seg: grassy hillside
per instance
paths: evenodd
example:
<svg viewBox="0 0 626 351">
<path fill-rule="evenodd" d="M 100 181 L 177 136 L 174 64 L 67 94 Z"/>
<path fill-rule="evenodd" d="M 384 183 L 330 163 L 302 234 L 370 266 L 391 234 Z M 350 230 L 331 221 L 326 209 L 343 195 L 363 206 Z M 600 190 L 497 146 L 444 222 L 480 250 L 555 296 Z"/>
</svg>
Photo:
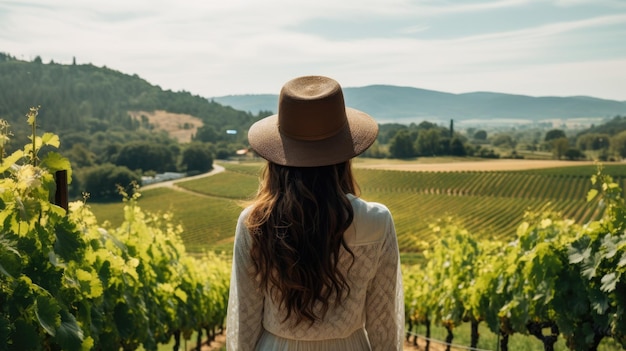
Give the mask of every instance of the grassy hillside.
<svg viewBox="0 0 626 351">
<path fill-rule="evenodd" d="M 393 213 L 403 258 L 408 262 L 420 257 L 420 252 L 435 239 L 428 226 L 439 218 L 449 215 L 464 224 L 470 231 L 487 238 L 507 239 L 512 237 L 526 210 L 541 210 L 550 209 L 561 211 L 564 216 L 583 223 L 601 214 L 597 203 L 586 203 L 586 193 L 591 187 L 590 177 L 595 171 L 595 166 L 581 166 L 522 171 L 496 172 L 417 172 L 359 169 L 355 170 L 362 192 L 362 197 L 368 200 L 381 202 L 387 205 Z M 225 163 L 226 171 L 217 175 L 190 181 L 180 182 L 176 185 L 192 192 L 185 192 L 167 188 L 146 190 L 140 200 L 141 207 L 150 211 L 171 211 L 185 229 L 184 240 L 189 250 L 196 251 L 211 249 L 230 251 L 237 217 L 245 202 L 253 196 L 257 188 L 260 163 L 238 164 Z M 95 204 L 91 206 L 100 220 L 107 219 L 114 223 L 121 222 L 121 204 Z M 626 166 L 606 166 L 606 172 L 618 178 L 623 185 L 626 174 Z"/>
</svg>

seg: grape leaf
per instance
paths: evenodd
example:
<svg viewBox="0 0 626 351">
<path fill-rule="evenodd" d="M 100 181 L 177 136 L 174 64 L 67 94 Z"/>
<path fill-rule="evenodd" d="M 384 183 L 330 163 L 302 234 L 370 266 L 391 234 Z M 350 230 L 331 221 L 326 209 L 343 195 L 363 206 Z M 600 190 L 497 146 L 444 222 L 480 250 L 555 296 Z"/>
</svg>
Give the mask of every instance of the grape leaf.
<svg viewBox="0 0 626 351">
<path fill-rule="evenodd" d="M 590 240 L 588 236 L 585 236 L 572 243 L 568 248 L 568 252 L 569 262 L 573 264 L 579 263 L 589 258 L 591 253 L 591 249 L 589 245 Z"/>
<path fill-rule="evenodd" d="M 589 202 L 594 199 L 597 195 L 598 194 L 598 190 L 596 189 L 590 189 L 587 194 L 587 202 Z"/>
<path fill-rule="evenodd" d="M 74 316 L 67 311 L 62 309 L 61 314 L 61 319 L 62 321 L 59 327 L 57 332 L 56 339 L 59 344 L 63 350 L 71 350 L 69 351 L 77 350 L 77 351 L 82 349 L 82 344 L 84 336 L 83 332 L 81 328 L 77 322 Z"/>
<path fill-rule="evenodd" d="M 603 276 L 601 280 L 602 283 L 601 290 L 606 292 L 610 292 L 614 291 L 619 278 L 615 272 L 611 272 Z"/>
<path fill-rule="evenodd" d="M 35 312 L 37 319 L 44 330 L 49 334 L 53 336 L 56 334 L 56 329 L 61 323 L 61 318 L 59 314 L 61 309 L 58 303 L 54 298 L 47 296 L 38 296 L 36 300 L 36 307 Z"/>
</svg>

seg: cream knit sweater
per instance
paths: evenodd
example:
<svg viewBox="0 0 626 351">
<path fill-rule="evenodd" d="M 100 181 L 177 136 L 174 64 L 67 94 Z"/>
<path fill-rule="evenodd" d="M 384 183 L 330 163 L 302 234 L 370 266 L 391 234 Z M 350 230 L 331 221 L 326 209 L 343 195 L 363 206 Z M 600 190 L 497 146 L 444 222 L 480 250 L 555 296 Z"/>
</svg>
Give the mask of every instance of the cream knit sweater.
<svg viewBox="0 0 626 351">
<path fill-rule="evenodd" d="M 227 321 L 227 350 L 251 351 L 256 349 L 261 336 L 265 333 L 273 337 L 283 339 L 282 344 L 291 350 L 300 341 L 307 340 L 309 345 L 318 345 L 314 349 L 332 349 L 334 341 L 356 334 L 358 330 L 364 328 L 372 350 L 402 350 L 404 326 L 404 306 L 398 246 L 393 220 L 389 211 L 384 205 L 366 201 L 349 194 L 354 211 L 354 221 L 344 235 L 344 239 L 354 254 L 354 266 L 348 271 L 351 258 L 344 250 L 340 259 L 340 266 L 347 277 L 351 288 L 350 294 L 342 306 L 329 309 L 324 319 L 311 325 L 305 322 L 293 327 L 290 320 L 283 323 L 284 311 L 260 290 L 256 281 L 250 276 L 253 270 L 250 255 L 251 236 L 244 224 L 250 208 L 241 212 L 236 229 Z"/>
</svg>

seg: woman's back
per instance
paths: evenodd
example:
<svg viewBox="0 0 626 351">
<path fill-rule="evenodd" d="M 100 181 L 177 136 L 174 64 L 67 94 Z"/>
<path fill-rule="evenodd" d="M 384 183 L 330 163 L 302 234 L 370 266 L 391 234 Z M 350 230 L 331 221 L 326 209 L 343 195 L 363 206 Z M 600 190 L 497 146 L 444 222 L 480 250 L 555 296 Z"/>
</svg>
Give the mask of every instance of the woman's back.
<svg viewBox="0 0 626 351">
<path fill-rule="evenodd" d="M 307 345 L 313 350 L 369 350 L 363 346 L 371 343 L 374 349 L 387 350 L 401 349 L 404 322 L 403 303 L 397 241 L 391 216 L 386 207 L 380 204 L 366 202 L 359 198 L 349 195 L 354 211 L 354 221 L 344 235 L 346 243 L 352 251 L 353 256 L 344 251 L 340 256 L 339 266 L 344 272 L 350 287 L 350 293 L 340 306 L 328 310 L 323 319 L 312 324 L 302 323 L 294 326 L 294 319 L 284 320 L 285 312 L 274 299 L 266 298 L 252 280 L 244 282 L 238 281 L 253 267 L 246 249 L 251 244 L 251 237 L 244 224 L 250 209 L 243 211 L 240 217 L 235 246 L 242 250 L 234 255 L 240 258 L 243 266 L 237 265 L 233 268 L 240 272 L 234 285 L 240 285 L 231 295 L 232 301 L 238 301 L 239 313 L 228 313 L 229 318 L 227 339 L 232 349 L 240 349 L 234 346 L 235 341 L 256 340 L 255 334 L 265 329 L 265 333 L 257 346 L 262 350 L 306 350 Z M 236 325 L 262 325 L 263 329 L 255 330 L 245 326 L 236 329 L 231 326 Z M 232 320 L 232 316 L 238 316 L 239 321 Z M 254 349 L 254 344 L 250 344 L 249 349 Z M 262 315 L 258 314 L 259 309 L 263 311 Z M 237 329 L 240 335 L 235 335 Z M 242 305 L 247 306 L 244 311 Z"/>
</svg>

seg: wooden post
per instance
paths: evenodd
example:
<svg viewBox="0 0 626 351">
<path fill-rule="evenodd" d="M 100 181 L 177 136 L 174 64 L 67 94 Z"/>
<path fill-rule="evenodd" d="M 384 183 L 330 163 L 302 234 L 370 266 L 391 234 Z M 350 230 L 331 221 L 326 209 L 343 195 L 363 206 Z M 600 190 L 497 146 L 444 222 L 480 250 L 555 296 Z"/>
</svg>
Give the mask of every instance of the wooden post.
<svg viewBox="0 0 626 351">
<path fill-rule="evenodd" d="M 55 200 L 55 204 L 63 208 L 67 211 L 68 209 L 68 189 L 67 170 L 61 170 L 56 172 L 55 173 L 55 181 L 56 185 Z"/>
</svg>

